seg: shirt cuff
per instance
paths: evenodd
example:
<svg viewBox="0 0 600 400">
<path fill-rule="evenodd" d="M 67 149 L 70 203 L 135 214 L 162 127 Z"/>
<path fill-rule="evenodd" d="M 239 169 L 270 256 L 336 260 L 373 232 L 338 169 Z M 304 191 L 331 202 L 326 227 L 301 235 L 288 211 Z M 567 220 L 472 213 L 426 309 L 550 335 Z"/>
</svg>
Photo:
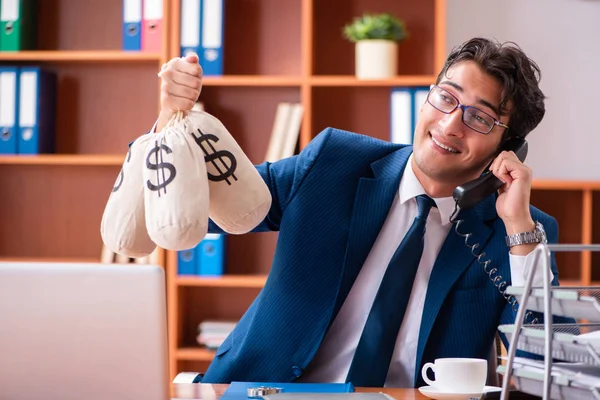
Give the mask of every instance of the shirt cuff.
<svg viewBox="0 0 600 400">
<path fill-rule="evenodd" d="M 509 258 L 511 273 L 511 278 L 512 286 L 520 287 L 524 287 L 527 280 L 533 268 L 533 262 L 532 264 L 534 250 L 527 255 L 514 255 L 509 253 Z M 540 267 L 536 272 L 532 283 L 532 287 L 543 287 L 543 272 Z M 550 282 L 554 279 L 553 273 L 550 269 Z"/>
</svg>

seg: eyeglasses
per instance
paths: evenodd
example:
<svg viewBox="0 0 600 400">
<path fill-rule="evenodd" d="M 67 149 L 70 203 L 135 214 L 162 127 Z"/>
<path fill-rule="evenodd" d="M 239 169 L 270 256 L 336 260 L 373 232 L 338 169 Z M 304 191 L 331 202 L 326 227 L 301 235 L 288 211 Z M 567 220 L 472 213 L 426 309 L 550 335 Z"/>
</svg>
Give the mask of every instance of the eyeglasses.
<svg viewBox="0 0 600 400">
<path fill-rule="evenodd" d="M 459 107 L 463 111 L 462 118 L 462 122 L 468 127 L 482 134 L 489 134 L 496 125 L 508 129 L 509 127 L 485 112 L 475 107 L 462 105 L 456 97 L 445 89 L 435 85 L 431 85 L 430 91 L 427 97 L 427 102 L 436 109 L 446 114 L 450 114 Z"/>
</svg>

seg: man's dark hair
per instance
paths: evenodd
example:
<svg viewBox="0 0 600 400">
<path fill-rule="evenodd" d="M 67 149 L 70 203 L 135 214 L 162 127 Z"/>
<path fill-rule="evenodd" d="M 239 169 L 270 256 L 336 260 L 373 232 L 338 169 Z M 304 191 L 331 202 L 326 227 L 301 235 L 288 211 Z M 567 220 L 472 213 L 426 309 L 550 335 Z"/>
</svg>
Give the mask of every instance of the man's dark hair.
<svg viewBox="0 0 600 400">
<path fill-rule="evenodd" d="M 541 72 L 536 63 L 532 60 L 513 42 L 500 43 L 489 39 L 481 38 L 474 38 L 452 49 L 437 79 L 438 84 L 453 64 L 470 60 L 476 62 L 483 71 L 497 79 L 503 85 L 502 98 L 499 111 L 501 115 L 509 115 L 510 119 L 508 123 L 510 127 L 504 134 L 504 140 L 515 136 L 524 137 L 537 126 L 545 114 L 544 95 L 538 86 L 541 78 Z M 510 115 L 506 107 L 507 101 L 512 101 L 512 108 Z"/>
</svg>

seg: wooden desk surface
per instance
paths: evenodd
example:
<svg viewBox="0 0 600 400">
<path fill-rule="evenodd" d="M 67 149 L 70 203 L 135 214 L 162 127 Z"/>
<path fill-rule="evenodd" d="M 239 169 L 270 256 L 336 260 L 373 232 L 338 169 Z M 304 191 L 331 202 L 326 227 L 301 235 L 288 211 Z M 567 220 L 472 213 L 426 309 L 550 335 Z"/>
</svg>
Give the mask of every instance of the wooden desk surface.
<svg viewBox="0 0 600 400">
<path fill-rule="evenodd" d="M 216 400 L 223 394 L 228 387 L 228 384 L 173 384 L 173 390 L 172 397 L 179 399 L 191 399 Z M 398 400 L 425 400 L 429 398 L 424 396 L 416 389 L 379 388 L 356 388 L 355 392 L 383 392 L 388 394 Z"/>
</svg>

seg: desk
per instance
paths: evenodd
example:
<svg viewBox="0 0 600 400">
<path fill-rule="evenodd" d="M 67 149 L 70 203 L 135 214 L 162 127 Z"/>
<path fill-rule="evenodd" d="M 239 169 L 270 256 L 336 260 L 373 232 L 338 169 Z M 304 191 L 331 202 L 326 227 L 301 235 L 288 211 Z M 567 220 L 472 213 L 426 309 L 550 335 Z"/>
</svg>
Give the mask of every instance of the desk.
<svg viewBox="0 0 600 400">
<path fill-rule="evenodd" d="M 228 384 L 173 384 L 173 397 L 179 399 L 191 399 L 216 400 L 223 394 L 228 387 Z M 398 400 L 427 400 L 428 398 L 424 396 L 416 389 L 379 388 L 356 388 L 355 392 L 383 392 L 388 394 Z"/>
</svg>

